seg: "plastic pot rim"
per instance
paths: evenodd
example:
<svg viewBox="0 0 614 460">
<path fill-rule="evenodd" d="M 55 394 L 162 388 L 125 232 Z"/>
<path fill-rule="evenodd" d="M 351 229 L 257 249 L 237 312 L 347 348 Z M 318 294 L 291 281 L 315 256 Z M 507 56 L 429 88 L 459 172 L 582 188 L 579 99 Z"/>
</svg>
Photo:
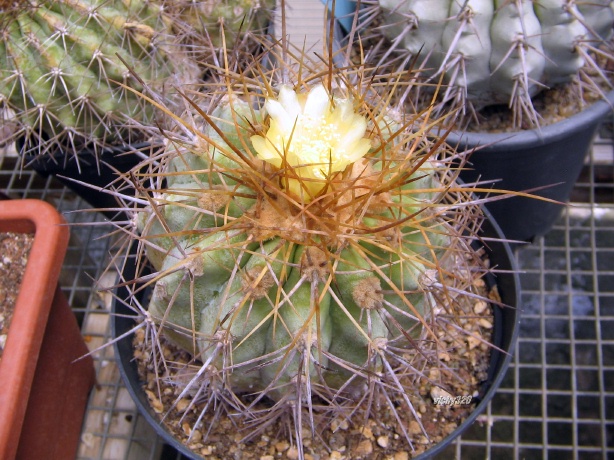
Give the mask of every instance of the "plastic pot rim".
<svg viewBox="0 0 614 460">
<path fill-rule="evenodd" d="M 614 90 L 606 94 L 606 99 L 601 99 L 572 116 L 558 122 L 539 128 L 502 133 L 451 131 L 445 139 L 448 144 L 456 147 L 465 149 L 479 147 L 487 147 L 491 152 L 506 151 L 517 151 L 549 142 L 555 142 L 568 137 L 584 129 L 587 122 L 593 123 L 597 120 L 601 119 L 614 110 Z"/>
</svg>

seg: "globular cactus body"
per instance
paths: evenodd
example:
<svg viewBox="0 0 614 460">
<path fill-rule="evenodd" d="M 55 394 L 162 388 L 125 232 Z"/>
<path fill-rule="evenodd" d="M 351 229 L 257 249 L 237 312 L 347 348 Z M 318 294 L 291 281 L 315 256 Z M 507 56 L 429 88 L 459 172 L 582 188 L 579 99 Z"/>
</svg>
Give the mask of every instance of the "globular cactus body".
<svg viewBox="0 0 614 460">
<path fill-rule="evenodd" d="M 358 102 L 350 97 L 331 97 L 323 85 L 316 85 L 307 94 L 282 85 L 277 98 L 270 97 L 261 111 L 238 99 L 230 99 L 215 109 L 202 138 L 187 146 L 168 144 L 169 157 L 163 169 L 166 185 L 137 219 L 140 236 L 157 276 L 148 312 L 174 342 L 224 374 L 227 383 L 235 393 L 258 393 L 277 401 L 303 399 L 307 387 L 312 395 L 362 386 L 371 373 L 385 372 L 382 354 L 388 345 L 421 339 L 435 303 L 432 292 L 453 262 L 461 240 L 455 226 L 436 212 L 442 196 L 439 167 L 417 152 L 405 151 L 391 139 L 395 124 L 385 116 L 368 122 L 367 111 L 356 112 Z"/>
<path fill-rule="evenodd" d="M 611 38 L 614 21 L 614 2 L 606 0 L 596 2 L 569 0 L 471 0 L 467 1 L 447 0 L 380 0 L 379 5 L 383 13 L 383 33 L 394 41 L 396 49 L 403 49 L 412 55 L 428 56 L 422 63 L 426 74 L 435 79 L 444 74 L 444 82 L 450 86 L 445 95 L 446 99 L 467 103 L 477 109 L 494 104 L 509 104 L 521 117 L 524 113 L 532 124 L 538 124 L 538 117 L 533 113 L 531 97 L 545 88 L 577 79 L 584 65 L 593 65 L 589 53 Z"/>
<path fill-rule="evenodd" d="M 131 78 L 131 68 L 140 79 L 154 88 L 161 89 L 171 76 L 180 75 L 187 81 L 191 78 L 192 66 L 179 56 L 178 50 L 165 48 L 170 32 L 170 21 L 158 3 L 145 0 L 116 0 L 112 1 L 61 0 L 52 2 L 36 2 L 32 1 L 2 2 L 0 10 L 0 99 L 7 112 L 15 116 L 4 121 L 17 121 L 27 136 L 33 136 L 41 141 L 49 139 L 63 143 L 68 149 L 90 144 L 101 145 L 131 140 L 129 126 L 153 124 L 153 111 L 151 105 L 144 104 L 142 98 L 122 85 L 126 85 L 142 91 L 143 87 L 137 80 Z"/>
</svg>

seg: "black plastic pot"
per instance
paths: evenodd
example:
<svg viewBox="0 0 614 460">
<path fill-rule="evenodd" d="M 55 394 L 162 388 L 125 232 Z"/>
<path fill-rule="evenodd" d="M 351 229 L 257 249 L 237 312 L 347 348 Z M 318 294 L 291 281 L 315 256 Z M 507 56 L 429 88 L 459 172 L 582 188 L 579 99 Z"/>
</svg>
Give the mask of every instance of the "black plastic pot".
<svg viewBox="0 0 614 460">
<path fill-rule="evenodd" d="M 488 284 L 496 285 L 502 301 L 507 307 L 494 306 L 494 325 L 493 342 L 496 347 L 492 349 L 488 380 L 482 384 L 477 407 L 461 425 L 441 442 L 416 458 L 424 460 L 444 450 L 463 432 L 467 429 L 486 408 L 500 384 L 510 363 L 518 336 L 519 314 L 517 307 L 520 297 L 520 285 L 516 260 L 509 244 L 501 239 L 503 235 L 497 224 L 489 216 L 483 226 L 481 235 L 485 240 L 480 244 L 485 247 L 492 267 L 496 267 L 495 274 L 489 275 Z M 128 333 L 135 325 L 134 312 L 120 300 L 129 298 L 127 287 L 120 287 L 117 291 L 116 300 L 113 306 L 112 338 L 123 337 L 114 344 L 119 368 L 124 382 L 140 412 L 167 444 L 169 449 L 174 449 L 191 460 L 200 458 L 170 434 L 159 421 L 159 416 L 154 412 L 142 387 L 142 383 L 138 375 L 137 365 L 133 358 L 133 335 Z M 124 269 L 124 279 L 134 279 L 135 273 L 134 260 L 128 260 Z"/>
<path fill-rule="evenodd" d="M 91 149 L 83 149 L 76 155 L 68 154 L 58 148 L 55 152 L 48 152 L 42 155 L 29 154 L 23 143 L 18 142 L 17 147 L 22 157 L 25 166 L 31 168 L 44 177 L 53 176 L 95 208 L 100 210 L 110 219 L 124 219 L 126 214 L 117 209 L 119 204 L 115 197 L 104 190 L 110 190 L 109 185 L 118 179 L 120 173 L 126 173 L 142 162 L 144 157 L 149 157 L 161 146 L 148 143 L 141 143 L 95 151 Z M 123 193 L 134 193 L 134 188 L 127 188 Z M 79 182 L 85 183 L 103 190 L 90 187 Z"/>
<path fill-rule="evenodd" d="M 607 100 L 599 101 L 580 113 L 560 122 L 538 129 L 509 133 L 494 134 L 490 133 L 470 133 L 452 132 L 447 139 L 448 144 L 461 150 L 470 151 L 479 148 L 470 156 L 468 168 L 459 175 L 467 184 L 477 180 L 488 181 L 497 180 L 493 188 L 515 191 L 526 191 L 547 187 L 531 193 L 563 203 L 568 202 L 573 187 L 580 173 L 595 134 L 604 118 L 611 112 L 614 105 L 614 91 L 607 94 Z M 485 204 L 499 224 L 507 238 L 523 242 L 531 242 L 548 232 L 562 212 L 565 206 L 524 197 L 514 197 Z"/>
</svg>

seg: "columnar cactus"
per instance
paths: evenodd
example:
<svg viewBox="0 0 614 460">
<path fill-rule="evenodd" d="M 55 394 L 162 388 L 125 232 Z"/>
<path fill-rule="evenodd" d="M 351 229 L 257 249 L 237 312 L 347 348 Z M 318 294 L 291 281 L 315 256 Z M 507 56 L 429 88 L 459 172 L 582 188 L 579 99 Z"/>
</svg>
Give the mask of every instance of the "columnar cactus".
<svg viewBox="0 0 614 460">
<path fill-rule="evenodd" d="M 98 0 L 94 1 L 64 0 L 49 2 L 23 0 L 0 2 L 0 102 L 4 107 L 5 123 L 15 123 L 23 129 L 19 132 L 40 141 L 62 142 L 65 148 L 76 151 L 85 144 L 101 145 L 131 140 L 129 125 L 134 127 L 153 124 L 153 108 L 129 88 L 144 90 L 138 80 L 131 77 L 131 68 L 141 81 L 159 90 L 175 76 L 189 81 L 192 66 L 182 58 L 178 49 L 165 47 L 170 38 L 170 20 L 158 3 L 147 0 Z M 41 151 L 49 145 L 42 143 Z"/>
<path fill-rule="evenodd" d="M 611 38 L 614 21 L 614 2 L 610 0 L 591 1 L 571 0 L 378 0 L 383 16 L 382 33 L 394 41 L 394 48 L 404 50 L 413 56 L 421 56 L 424 73 L 436 81 L 443 74 L 445 83 L 451 86 L 445 93 L 444 100 L 455 101 L 464 106 L 477 109 L 494 104 L 509 104 L 516 113 L 516 122 L 520 126 L 523 116 L 529 125 L 539 125 L 539 117 L 534 111 L 531 97 L 545 88 L 574 80 L 597 88 L 595 81 L 610 85 L 608 79 L 601 73 L 589 77 L 586 69 L 599 69 L 594 60 L 604 56 L 612 59 L 611 48 L 599 50 L 599 46 Z"/>
<path fill-rule="evenodd" d="M 426 378 L 435 387 L 446 372 L 445 329 L 454 330 L 453 339 L 463 341 L 473 333 L 454 328 L 474 310 L 462 310 L 480 296 L 476 281 L 484 274 L 483 262 L 469 244 L 481 222 L 481 215 L 467 188 L 456 185 L 445 145 L 428 138 L 434 123 L 426 115 L 407 120 L 390 109 L 370 85 L 348 85 L 348 71 L 322 71 L 303 62 L 296 67 L 310 74 L 290 84 L 287 77 L 302 72 L 285 64 L 270 73 L 256 68 L 254 77 L 230 76 L 221 95 L 219 85 L 203 95 L 205 102 L 191 101 L 193 109 L 181 118 L 175 116 L 181 131 L 169 137 L 165 152 L 125 177 L 137 189 L 135 217 L 126 231 L 131 240 L 138 240 L 139 256 L 147 257 L 153 272 L 138 279 L 153 288 L 146 312 L 137 299 L 133 306 L 144 314 L 142 324 L 153 347 L 147 354 L 153 361 L 147 372 L 159 372 L 162 380 L 172 379 L 180 399 L 216 401 L 245 418 L 255 416 L 254 403 L 268 401 L 267 418 L 290 414 L 299 448 L 303 427 L 315 431 L 314 412 L 335 412 L 350 417 L 356 407 L 370 404 L 379 393 L 399 420 L 400 431 L 411 444 L 406 426 L 410 421 L 426 434 L 413 400 L 415 379 Z M 192 368 L 173 379 L 164 370 L 177 366 L 155 360 L 164 358 L 163 346 L 155 345 L 160 333 L 193 356 Z M 241 402 L 242 394 L 252 398 Z"/>
</svg>

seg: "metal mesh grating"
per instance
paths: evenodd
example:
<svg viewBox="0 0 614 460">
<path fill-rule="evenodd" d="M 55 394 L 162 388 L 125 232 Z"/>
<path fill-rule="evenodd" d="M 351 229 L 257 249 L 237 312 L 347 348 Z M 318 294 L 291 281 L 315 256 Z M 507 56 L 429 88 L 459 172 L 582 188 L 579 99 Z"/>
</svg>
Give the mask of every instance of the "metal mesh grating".
<svg viewBox="0 0 614 460">
<path fill-rule="evenodd" d="M 518 348 L 502 386 L 487 410 L 462 438 L 456 441 L 440 458 L 547 459 L 614 459 L 614 142 L 612 138 L 612 122 L 607 122 L 596 140 L 591 157 L 576 185 L 572 199 L 574 206 L 567 209 L 551 232 L 532 245 L 519 249 L 518 256 L 521 268 L 523 314 Z M 52 178 L 45 179 L 30 171 L 21 171 L 16 157 L 4 156 L 0 150 L 0 190 L 14 198 L 28 197 L 48 200 L 64 213 L 68 221 L 77 225 L 72 227 L 70 245 L 61 278 L 63 288 L 83 325 L 83 333 L 90 348 L 94 349 L 109 339 L 109 321 L 110 295 L 100 295 L 93 287 L 93 280 L 101 277 L 110 240 L 102 237 L 111 230 L 99 213 L 71 211 L 89 208 L 83 201 Z M 111 347 L 95 355 L 98 383 L 91 397 L 83 430 L 79 459 L 139 460 L 181 458 L 157 438 L 153 430 L 138 414 L 119 377 Z M 112 284 L 112 274 L 103 283 Z M 97 221 L 97 226 L 86 225 Z"/>
</svg>

